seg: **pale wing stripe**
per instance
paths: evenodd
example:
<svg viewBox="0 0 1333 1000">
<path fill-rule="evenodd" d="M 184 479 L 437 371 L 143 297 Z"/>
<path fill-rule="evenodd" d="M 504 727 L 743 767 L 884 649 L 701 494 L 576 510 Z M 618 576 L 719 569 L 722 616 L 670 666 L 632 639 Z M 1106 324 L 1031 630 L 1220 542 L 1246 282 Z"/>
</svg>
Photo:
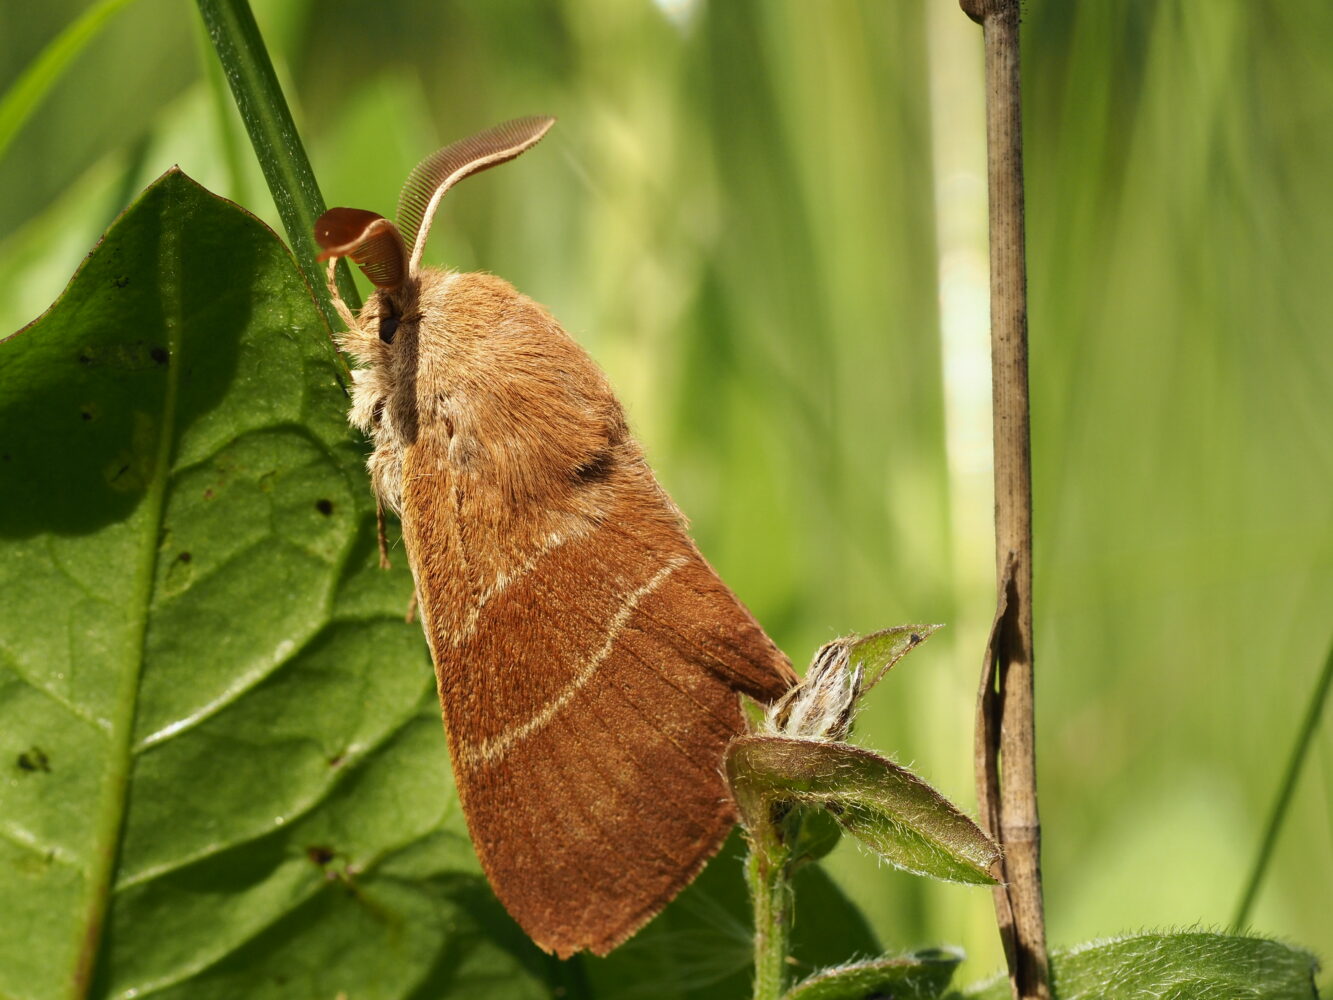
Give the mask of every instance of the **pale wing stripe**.
<svg viewBox="0 0 1333 1000">
<path fill-rule="evenodd" d="M 569 541 L 582 536 L 581 533 L 551 532 L 545 539 L 540 549 L 512 573 L 501 573 L 492 584 L 482 592 L 461 626 L 451 637 L 451 644 L 456 647 L 468 640 L 475 632 L 482 611 L 488 602 L 501 594 L 507 587 L 532 571 L 543 558 L 557 548 Z"/>
<path fill-rule="evenodd" d="M 494 763 L 513 745 L 545 727 L 575 696 L 592 678 L 609 655 L 622 630 L 642 600 L 657 589 L 678 568 L 688 561 L 685 556 L 674 556 L 644 584 L 628 594 L 609 624 L 603 644 L 582 666 L 573 680 L 530 719 L 484 742 L 478 747 L 456 747 L 455 753 L 462 763 L 472 766 Z"/>
</svg>

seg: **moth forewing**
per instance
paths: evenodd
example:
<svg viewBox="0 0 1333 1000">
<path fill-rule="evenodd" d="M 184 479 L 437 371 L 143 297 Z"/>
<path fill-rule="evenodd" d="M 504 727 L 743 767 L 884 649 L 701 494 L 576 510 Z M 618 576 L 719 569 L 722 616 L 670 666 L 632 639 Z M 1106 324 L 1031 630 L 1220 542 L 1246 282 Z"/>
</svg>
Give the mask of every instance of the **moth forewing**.
<svg viewBox="0 0 1333 1000">
<path fill-rule="evenodd" d="M 406 281 L 372 295 L 347 342 L 363 366 L 354 383 L 352 417 L 375 441 L 369 467 L 379 502 L 398 510 L 435 669 L 459 796 L 482 865 L 502 902 L 540 946 L 564 956 L 584 948 L 604 954 L 658 912 L 716 851 L 736 818 L 719 769 L 725 744 L 745 729 L 737 692 L 771 702 L 796 680 L 789 663 L 698 553 L 676 508 L 653 477 L 602 372 L 546 311 L 495 276 L 418 269 L 412 261 Z M 399 219 L 415 254 L 421 249 L 438 196 L 460 177 L 517 155 L 543 135 L 551 120 L 524 118 L 428 157 L 412 176 L 434 183 L 420 218 Z"/>
</svg>

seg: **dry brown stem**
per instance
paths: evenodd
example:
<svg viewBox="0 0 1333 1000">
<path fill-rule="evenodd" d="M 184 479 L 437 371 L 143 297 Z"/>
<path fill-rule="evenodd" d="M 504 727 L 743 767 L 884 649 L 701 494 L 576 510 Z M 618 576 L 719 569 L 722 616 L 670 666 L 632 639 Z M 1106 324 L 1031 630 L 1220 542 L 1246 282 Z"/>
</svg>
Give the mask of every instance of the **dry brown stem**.
<svg viewBox="0 0 1333 1000">
<path fill-rule="evenodd" d="M 976 777 L 983 822 L 1004 850 L 1004 886 L 995 889 L 996 910 L 1014 994 L 1020 1000 L 1050 1000 L 1039 858 L 1040 834 L 1036 790 L 1033 692 L 1031 488 L 1023 177 L 1019 56 L 1019 10 L 1017 0 L 959 0 L 965 13 L 984 26 L 988 158 L 996 535 L 997 613 L 985 659 L 978 709 Z"/>
</svg>

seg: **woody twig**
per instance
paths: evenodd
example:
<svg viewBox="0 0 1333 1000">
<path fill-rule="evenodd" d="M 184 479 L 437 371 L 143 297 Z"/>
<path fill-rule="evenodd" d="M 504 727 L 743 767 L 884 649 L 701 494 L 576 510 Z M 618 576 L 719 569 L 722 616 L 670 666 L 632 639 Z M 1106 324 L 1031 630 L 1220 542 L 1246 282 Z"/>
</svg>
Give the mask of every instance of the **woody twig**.
<svg viewBox="0 0 1333 1000">
<path fill-rule="evenodd" d="M 995 889 L 996 909 L 1014 996 L 1019 1000 L 1050 1000 L 1040 869 L 1040 828 L 1037 808 L 1033 700 L 1032 533 L 1023 173 L 1018 0 L 960 0 L 964 12 L 984 27 L 988 163 L 996 533 L 997 613 L 986 652 L 978 708 L 975 765 L 983 823 L 1004 851 L 1004 885 Z"/>
</svg>

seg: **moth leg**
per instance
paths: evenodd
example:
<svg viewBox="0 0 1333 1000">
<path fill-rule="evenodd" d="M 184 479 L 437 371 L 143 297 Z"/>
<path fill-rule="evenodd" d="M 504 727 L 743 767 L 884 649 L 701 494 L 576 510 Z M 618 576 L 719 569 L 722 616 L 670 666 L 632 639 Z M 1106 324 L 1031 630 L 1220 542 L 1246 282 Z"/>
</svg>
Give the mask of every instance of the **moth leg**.
<svg viewBox="0 0 1333 1000">
<path fill-rule="evenodd" d="M 382 503 L 377 496 L 376 501 L 377 531 L 379 555 L 379 562 L 381 569 L 390 569 L 391 565 L 388 555 L 388 547 L 384 509 Z M 414 621 L 419 602 L 418 594 L 415 585 L 404 618 L 405 622 L 410 623 Z"/>
<path fill-rule="evenodd" d="M 383 504 L 377 496 L 377 507 L 376 511 L 377 523 L 377 536 L 380 568 L 386 570 L 391 568 L 391 563 L 389 559 L 385 517 Z"/>
<path fill-rule="evenodd" d="M 356 330 L 356 320 L 351 310 L 342 299 L 336 287 L 335 270 L 339 258 L 334 257 L 329 259 L 326 275 L 327 284 L 333 304 L 338 315 L 348 330 Z"/>
</svg>

